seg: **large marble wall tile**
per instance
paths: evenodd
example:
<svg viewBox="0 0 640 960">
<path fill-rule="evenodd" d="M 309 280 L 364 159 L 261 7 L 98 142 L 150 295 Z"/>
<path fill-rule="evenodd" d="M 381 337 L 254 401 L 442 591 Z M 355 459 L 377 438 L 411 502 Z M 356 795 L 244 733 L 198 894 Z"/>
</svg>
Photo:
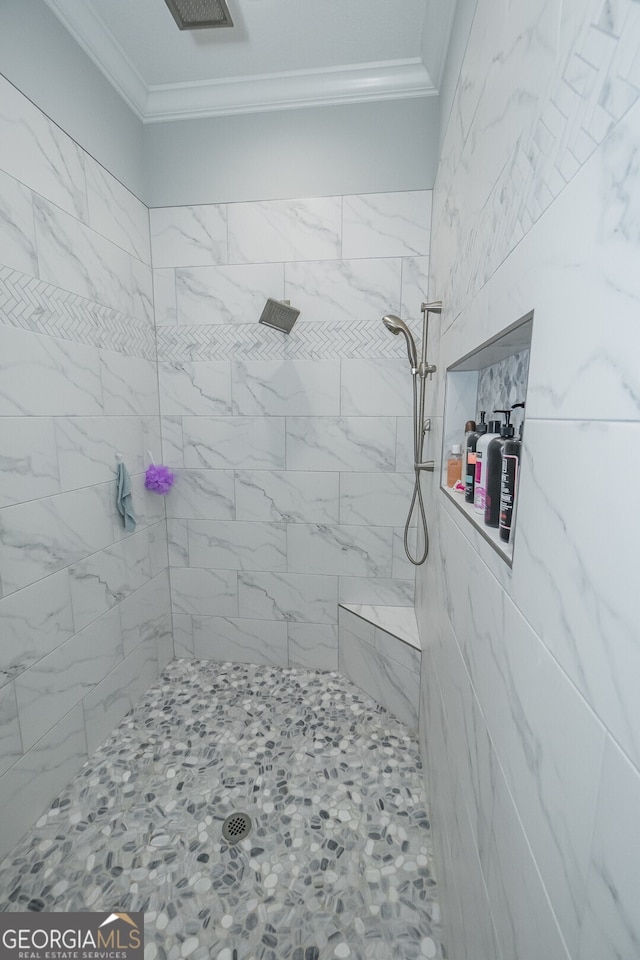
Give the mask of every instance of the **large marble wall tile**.
<svg viewBox="0 0 640 960">
<path fill-rule="evenodd" d="M 454 794 L 453 818 L 454 826 L 451 832 L 451 870 L 456 879 L 456 889 L 459 912 L 453 942 L 445 941 L 450 956 L 466 957 L 475 960 L 503 960 L 497 938 L 481 865 L 463 798 L 457 790 Z M 443 897 L 442 905 L 445 910 L 449 907 L 449 900 Z"/>
<path fill-rule="evenodd" d="M 0 325 L 0 416 L 72 416 L 81 411 L 83 415 L 94 415 L 103 413 L 102 387 L 100 372 L 99 351 L 95 348 Z"/>
<path fill-rule="evenodd" d="M 337 576 L 316 576 L 301 574 L 287 574 L 242 572 L 238 576 L 239 616 L 256 619 L 288 620 L 321 623 L 337 623 Z"/>
<path fill-rule="evenodd" d="M 85 172 L 85 155 L 81 148 L 11 84 L 0 76 L 0 168 L 41 195 L 76 217 L 86 221 L 88 217 Z"/>
<path fill-rule="evenodd" d="M 407 473 L 412 472 L 415 459 L 414 452 L 414 430 L 412 417 L 398 417 L 397 422 L 397 438 L 395 452 L 396 471 Z M 436 459 L 436 469 L 441 456 L 441 450 L 436 448 L 431 436 L 426 434 L 423 453 L 424 459 Z"/>
<path fill-rule="evenodd" d="M 151 262 L 149 227 L 149 215 L 147 207 L 118 181 L 101 165 L 86 154 L 85 163 L 89 216 L 89 225 L 95 231 L 110 240 L 147 265 Z"/>
<path fill-rule="evenodd" d="M 338 259 L 341 254 L 341 197 L 313 199 L 262 201 L 230 204 L 228 208 L 229 242 L 229 263 L 250 263 L 304 260 Z"/>
<path fill-rule="evenodd" d="M 116 665 L 112 671 L 84 697 L 82 704 L 88 750 L 90 755 L 114 729 L 123 717 L 134 705 L 141 695 L 158 677 L 158 660 L 155 639 L 141 642 L 129 656 Z"/>
<path fill-rule="evenodd" d="M 364 417 L 316 417 L 312 418 L 298 417 L 288 417 L 286 422 L 287 440 L 287 469 L 311 471 L 318 470 L 336 471 L 344 470 L 393 472 L 395 468 L 396 421 L 395 417 L 381 416 L 376 418 Z"/>
<path fill-rule="evenodd" d="M 150 329 L 154 327 L 154 314 L 153 271 L 147 264 L 135 258 L 131 258 L 132 315 L 141 322 L 147 324 Z M 155 360 L 155 349 L 152 356 Z"/>
<path fill-rule="evenodd" d="M 128 691 L 132 707 L 159 676 L 161 659 L 163 652 L 156 640 L 152 639 L 139 644 L 128 658 L 131 662 L 129 677 Z"/>
<path fill-rule="evenodd" d="M 61 210 L 39 197 L 34 197 L 35 225 L 40 279 L 129 315 L 132 313 L 131 257 L 120 248 Z"/>
<path fill-rule="evenodd" d="M 637 867 L 640 854 L 640 845 L 635 825 L 640 804 L 640 775 L 611 739 L 607 737 L 602 774 L 601 789 L 595 823 L 586 901 L 582 922 L 580 947 L 576 955 L 579 960 L 597 960 L 601 957 L 631 958 L 635 956 L 640 938 L 640 920 L 637 908 Z"/>
<path fill-rule="evenodd" d="M 180 614 L 190 614 L 198 616 L 238 616 L 238 575 L 236 570 L 211 570 L 196 568 L 186 568 L 173 567 L 171 571 L 172 606 L 174 612 Z"/>
<path fill-rule="evenodd" d="M 527 300 L 535 309 L 534 338 L 527 399 L 527 417 L 581 419 L 637 419 L 640 409 L 640 391 L 634 358 L 640 346 L 636 321 L 640 291 L 635 262 L 637 254 L 637 237 L 630 219 L 638 201 L 625 186 L 619 194 L 621 177 L 640 147 L 640 125 L 637 106 L 627 122 L 623 122 L 577 175 L 528 234 L 495 279 L 492 299 L 498 308 Z"/>
<path fill-rule="evenodd" d="M 409 580 L 416 577 L 416 569 L 407 558 L 404 545 L 405 531 L 404 525 L 393 529 L 392 574 L 393 579 Z M 418 557 L 417 526 L 411 526 L 408 532 L 408 545 L 413 557 Z M 406 503 L 405 519 L 410 504 L 410 500 Z M 427 516 L 428 524 L 432 518 Z M 429 533 L 431 536 L 431 530 L 429 526 Z"/>
<path fill-rule="evenodd" d="M 331 416 L 340 414 L 340 360 L 277 360 L 273 361 L 240 361 L 231 364 L 234 414 L 246 416 L 284 416 L 299 415 Z"/>
<path fill-rule="evenodd" d="M 285 422 L 283 418 L 263 417 L 232 417 L 226 418 L 204 417 L 183 417 L 182 423 L 184 442 L 184 467 L 192 467 L 266 469 L 282 469 L 285 465 Z"/>
<path fill-rule="evenodd" d="M 298 623 L 290 621 L 288 625 L 289 665 L 319 670 L 338 671 L 338 627 L 334 624 Z"/>
<path fill-rule="evenodd" d="M 372 621 L 358 615 L 353 611 L 340 606 L 338 612 L 338 623 L 341 628 L 372 648 L 374 647 L 375 625 Z"/>
<path fill-rule="evenodd" d="M 339 500 L 340 478 L 339 473 L 291 471 L 235 471 L 236 516 L 238 520 L 260 520 L 329 523 L 337 523 L 339 519 Z"/>
<path fill-rule="evenodd" d="M 290 572 L 378 577 L 390 577 L 392 558 L 392 530 L 387 527 L 308 524 L 296 523 L 287 525 L 287 563 Z"/>
<path fill-rule="evenodd" d="M 189 559 L 191 567 L 217 568 L 245 570 L 284 571 L 287 565 L 287 546 L 286 525 L 282 523 L 248 522 L 228 520 L 188 520 Z"/>
<path fill-rule="evenodd" d="M 170 615 L 170 595 L 168 573 L 166 570 L 125 598 L 119 606 L 124 655 L 128 656 L 138 644 L 146 640 L 156 638 L 164 620 Z"/>
<path fill-rule="evenodd" d="M 405 192 L 346 196 L 343 200 L 343 239 L 342 256 L 347 258 L 423 256 L 429 254 L 431 207 L 431 191 L 409 191 Z"/>
<path fill-rule="evenodd" d="M 24 750 L 28 750 L 97 683 L 110 672 L 123 655 L 119 613 L 117 608 L 95 621 L 18 677 L 16 681 L 16 692 Z"/>
<path fill-rule="evenodd" d="M 148 527 L 150 568 L 152 577 L 156 576 L 168 567 L 168 552 L 167 521 L 163 520 Z"/>
<path fill-rule="evenodd" d="M 60 481 L 63 491 L 113 480 L 117 466 L 117 454 L 121 454 L 124 463 L 130 474 L 140 473 L 144 470 L 143 435 L 140 417 L 85 417 L 56 418 L 55 427 L 60 475 Z M 3 427 L 0 421 L 0 434 Z"/>
<path fill-rule="evenodd" d="M 16 840 L 34 823 L 51 801 L 75 775 L 87 758 L 87 750 L 82 708 L 79 704 L 73 708 L 26 754 L 0 779 L 0 806 L 4 814 L 0 826 L 0 857 L 6 856 L 16 844 Z"/>
<path fill-rule="evenodd" d="M 175 471 L 175 483 L 166 499 L 167 518 L 177 518 L 211 520 L 233 520 L 235 513 L 234 472 L 227 470 L 181 469 Z"/>
<path fill-rule="evenodd" d="M 422 315 L 420 311 L 421 303 L 430 301 L 428 295 L 429 287 L 429 257 L 406 257 L 402 259 L 401 317 L 412 326 L 418 324 L 420 336 L 422 327 Z M 431 346 L 436 346 L 436 339 L 429 337 Z M 430 318 L 430 327 L 433 319 L 433 314 Z M 432 351 L 428 351 L 430 356 Z"/>
<path fill-rule="evenodd" d="M 177 322 L 176 289 L 175 272 L 173 268 L 153 269 L 153 287 L 155 322 L 156 326 L 172 325 Z"/>
<path fill-rule="evenodd" d="M 271 620 L 257 620 L 215 617 L 211 618 L 193 617 L 193 638 L 194 656 L 199 659 L 208 659 L 223 662 L 227 661 L 282 666 L 287 666 L 287 623 Z"/>
<path fill-rule="evenodd" d="M 196 266 L 223 264 L 227 262 L 227 206 L 214 204 L 188 207 L 156 208 L 149 211 L 150 221 L 153 268 Z"/>
<path fill-rule="evenodd" d="M 467 810 L 475 848 L 483 870 L 487 871 L 494 803 L 496 773 L 499 761 L 496 755 L 482 711 L 451 627 L 447 625 L 437 653 L 432 649 L 433 656 L 426 668 L 434 671 L 434 676 L 429 675 L 427 699 L 438 686 L 446 709 L 446 735 L 442 729 L 426 730 L 426 736 L 436 739 L 446 737 L 447 762 L 457 793 L 463 798 Z M 456 832 L 455 825 L 449 824 L 451 840 Z M 446 816 L 445 810 L 441 810 L 441 815 Z"/>
<path fill-rule="evenodd" d="M 164 671 L 168 664 L 175 658 L 175 654 L 173 636 L 172 617 L 170 613 L 160 625 L 153 640 L 143 642 L 138 649 L 144 650 L 145 648 L 149 647 L 148 653 L 150 662 L 148 667 L 152 668 L 153 664 L 153 660 L 154 646 L 157 659 L 157 667 L 160 674 Z M 139 683 L 136 693 L 136 699 L 145 692 L 146 687 Z"/>
<path fill-rule="evenodd" d="M 414 606 L 414 579 L 398 579 L 340 576 L 339 581 L 339 603 L 375 604 L 397 606 Z"/>
<path fill-rule="evenodd" d="M 497 775 L 494 816 L 486 880 L 498 936 L 503 956 L 520 960 L 569 960 L 570 956 L 565 945 L 549 900 L 540 878 L 507 787 L 502 777 Z"/>
<path fill-rule="evenodd" d="M 158 385 L 156 365 L 153 361 L 103 350 L 100 357 L 104 400 L 104 413 L 110 415 L 158 415 Z"/>
<path fill-rule="evenodd" d="M 2 624 L 2 641 L 0 645 L 0 686 L 17 676 L 75 633 L 67 569 L 63 570 L 0 600 L 0 620 Z"/>
<path fill-rule="evenodd" d="M 421 661 L 421 651 L 378 626 L 374 630 L 373 646 L 378 652 L 386 657 L 395 661 L 419 676 Z M 409 608 L 399 608 L 408 612 Z"/>
<path fill-rule="evenodd" d="M 178 416 L 172 417 L 162 415 L 160 423 L 162 442 L 162 460 L 164 464 L 172 468 L 184 468 L 185 464 L 184 459 L 184 439 L 182 417 Z"/>
<path fill-rule="evenodd" d="M 55 438 L 53 418 L 1 417 L 0 422 L 0 508 L 14 503 L 48 496 L 60 492 L 61 488 Z"/>
<path fill-rule="evenodd" d="M 349 473 L 342 473 L 340 480 L 340 523 L 385 526 L 399 526 L 404 524 L 410 504 L 415 477 L 411 474 Z"/>
<path fill-rule="evenodd" d="M 412 416 L 412 381 L 407 359 L 381 359 L 377 360 L 341 360 L 341 402 L 340 411 L 343 416 L 389 416 L 408 417 Z"/>
<path fill-rule="evenodd" d="M 339 631 L 339 670 L 344 675 L 375 700 L 406 723 L 413 730 L 417 730 L 418 722 L 419 674 L 414 673 L 389 658 L 384 656 L 349 630 L 348 626 L 341 620 Z"/>
<path fill-rule="evenodd" d="M 160 405 L 163 415 L 175 416 L 180 415 L 200 415 L 207 416 L 231 414 L 231 366 L 229 361 L 210 361 L 190 362 L 186 361 L 173 363 L 163 362 L 158 363 L 158 372 L 160 396 Z"/>
<path fill-rule="evenodd" d="M 285 297 L 301 311 L 301 319 L 307 321 L 351 323 L 356 320 L 379 319 L 387 313 L 399 313 L 401 283 L 402 261 L 398 258 L 367 260 L 338 260 L 285 263 Z"/>
<path fill-rule="evenodd" d="M 173 625 L 174 645 L 175 655 L 178 659 L 194 657 L 193 640 L 193 617 L 189 615 L 173 613 L 172 617 Z"/>
<path fill-rule="evenodd" d="M 167 526 L 168 548 L 168 559 L 170 567 L 189 567 L 188 521 L 180 519 L 167 519 Z"/>
<path fill-rule="evenodd" d="M 225 266 L 181 268 L 176 270 L 176 288 L 177 320 L 178 324 L 229 324 L 258 322 L 267 298 L 284 300 L 284 265 L 280 263 L 262 264 L 234 264 Z"/>
<path fill-rule="evenodd" d="M 640 423 L 555 422 L 528 421 L 523 456 L 514 557 L 512 595 L 525 617 L 631 758 L 640 763 L 640 705 L 634 682 L 640 671 L 640 651 L 635 603 L 635 569 L 638 506 L 633 488 L 611 478 L 611 466 L 620 477 L 634 477 L 640 468 Z M 610 507 L 603 507 L 603 495 L 611 489 Z M 599 450 L 597 458 L 589 457 L 589 451 Z"/>
<path fill-rule="evenodd" d="M 69 571 L 74 621 L 77 629 L 88 623 L 98 615 L 110 609 L 147 582 L 151 577 L 148 532 L 144 529 L 129 537 L 72 565 Z"/>
<path fill-rule="evenodd" d="M 19 182 L 0 171 L 0 264 L 31 276 L 37 276 L 38 272 L 32 197 L 31 192 Z"/>
<path fill-rule="evenodd" d="M 447 529 L 448 558 L 451 568 L 447 597 L 456 634 L 461 638 L 462 648 L 488 728 L 537 864 L 551 899 L 566 942 L 571 952 L 576 949 L 604 739 L 604 728 L 496 582 L 487 578 L 483 564 L 457 529 Z M 508 635 L 510 644 L 504 645 L 496 639 Z"/>
<path fill-rule="evenodd" d="M 4 508 L 0 513 L 0 576 L 5 594 L 15 591 L 107 546 L 113 542 L 113 531 L 103 492 L 100 487 L 91 487 L 40 500 Z"/>
<path fill-rule="evenodd" d="M 15 692 L 14 683 L 7 683 L 0 691 L 0 776 L 19 759 L 22 754 L 22 745 Z"/>
</svg>

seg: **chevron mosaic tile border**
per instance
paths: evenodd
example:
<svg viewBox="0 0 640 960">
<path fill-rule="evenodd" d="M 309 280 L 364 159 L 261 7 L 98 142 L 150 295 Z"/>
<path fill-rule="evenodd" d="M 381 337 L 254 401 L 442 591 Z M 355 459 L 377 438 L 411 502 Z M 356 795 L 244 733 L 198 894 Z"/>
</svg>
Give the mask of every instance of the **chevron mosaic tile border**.
<svg viewBox="0 0 640 960">
<path fill-rule="evenodd" d="M 35 278 L 6 267 L 0 267 L 0 324 L 20 328 L 70 341 L 94 346 L 155 361 L 155 340 L 153 327 L 149 324 Z"/>
<path fill-rule="evenodd" d="M 348 323 L 310 323 L 298 322 L 289 336 L 254 324 L 180 325 L 159 327 L 157 331 L 158 361 L 185 361 L 237 359 L 269 360 L 276 359 L 374 359 L 407 356 L 404 339 L 391 336 L 379 320 Z"/>
</svg>

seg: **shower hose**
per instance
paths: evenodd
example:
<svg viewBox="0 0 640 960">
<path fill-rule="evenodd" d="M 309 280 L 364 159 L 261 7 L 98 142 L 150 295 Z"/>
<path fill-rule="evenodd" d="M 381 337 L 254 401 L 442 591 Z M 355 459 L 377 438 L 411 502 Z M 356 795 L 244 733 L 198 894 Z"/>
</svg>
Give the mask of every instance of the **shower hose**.
<svg viewBox="0 0 640 960">
<path fill-rule="evenodd" d="M 404 547 L 407 558 L 413 565 L 418 566 L 424 563 L 429 551 L 429 538 L 427 520 L 420 480 L 420 469 L 419 465 L 422 461 L 424 438 L 424 418 L 425 378 L 416 371 L 413 375 L 413 387 L 414 465 L 415 479 L 413 493 L 404 530 Z M 421 555 L 415 558 L 412 556 L 409 545 L 409 532 L 412 516 L 417 503 L 424 540 L 424 545 Z"/>
</svg>

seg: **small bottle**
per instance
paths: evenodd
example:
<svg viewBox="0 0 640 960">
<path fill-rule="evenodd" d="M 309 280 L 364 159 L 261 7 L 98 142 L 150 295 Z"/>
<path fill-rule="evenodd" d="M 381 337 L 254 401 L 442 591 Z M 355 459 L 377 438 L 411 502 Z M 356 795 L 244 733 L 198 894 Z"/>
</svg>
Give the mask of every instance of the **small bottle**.
<svg viewBox="0 0 640 960">
<path fill-rule="evenodd" d="M 484 517 L 486 494 L 486 457 L 489 444 L 499 432 L 501 426 L 499 421 L 489 421 L 487 428 L 487 432 L 478 439 L 476 447 L 476 467 L 474 491 L 474 509 Z"/>
<path fill-rule="evenodd" d="M 477 459 L 476 454 L 477 442 L 482 435 L 487 432 L 487 425 L 485 422 L 486 411 L 480 411 L 480 421 L 474 431 L 466 434 L 466 442 L 464 464 L 465 502 L 473 504 L 474 500 L 475 476 Z"/>
<path fill-rule="evenodd" d="M 447 458 L 447 486 L 452 489 L 457 482 L 461 480 L 462 474 L 462 453 L 460 444 L 453 444 Z"/>
</svg>

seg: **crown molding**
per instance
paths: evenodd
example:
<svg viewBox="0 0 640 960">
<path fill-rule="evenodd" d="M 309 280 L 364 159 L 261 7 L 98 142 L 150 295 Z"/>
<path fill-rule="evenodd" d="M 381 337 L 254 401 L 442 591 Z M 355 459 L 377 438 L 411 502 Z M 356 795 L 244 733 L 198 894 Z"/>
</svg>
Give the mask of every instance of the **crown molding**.
<svg viewBox="0 0 640 960">
<path fill-rule="evenodd" d="M 145 123 L 271 111 L 316 106 L 430 96 L 437 94 L 421 59 L 406 60 L 326 69 L 298 71 L 189 83 L 150 86 L 144 119 Z"/>
<path fill-rule="evenodd" d="M 431 96 L 437 92 L 421 59 L 417 58 L 355 65 L 183 83 L 147 85 L 112 33 L 90 6 L 74 0 L 44 0 L 50 9 L 140 120 L 147 123 L 251 113 L 316 106 Z"/>
<path fill-rule="evenodd" d="M 45 0 L 45 2 L 68 32 L 98 68 L 109 82 L 140 120 L 144 120 L 149 88 L 116 39 L 91 7 L 75 0 Z"/>
</svg>

